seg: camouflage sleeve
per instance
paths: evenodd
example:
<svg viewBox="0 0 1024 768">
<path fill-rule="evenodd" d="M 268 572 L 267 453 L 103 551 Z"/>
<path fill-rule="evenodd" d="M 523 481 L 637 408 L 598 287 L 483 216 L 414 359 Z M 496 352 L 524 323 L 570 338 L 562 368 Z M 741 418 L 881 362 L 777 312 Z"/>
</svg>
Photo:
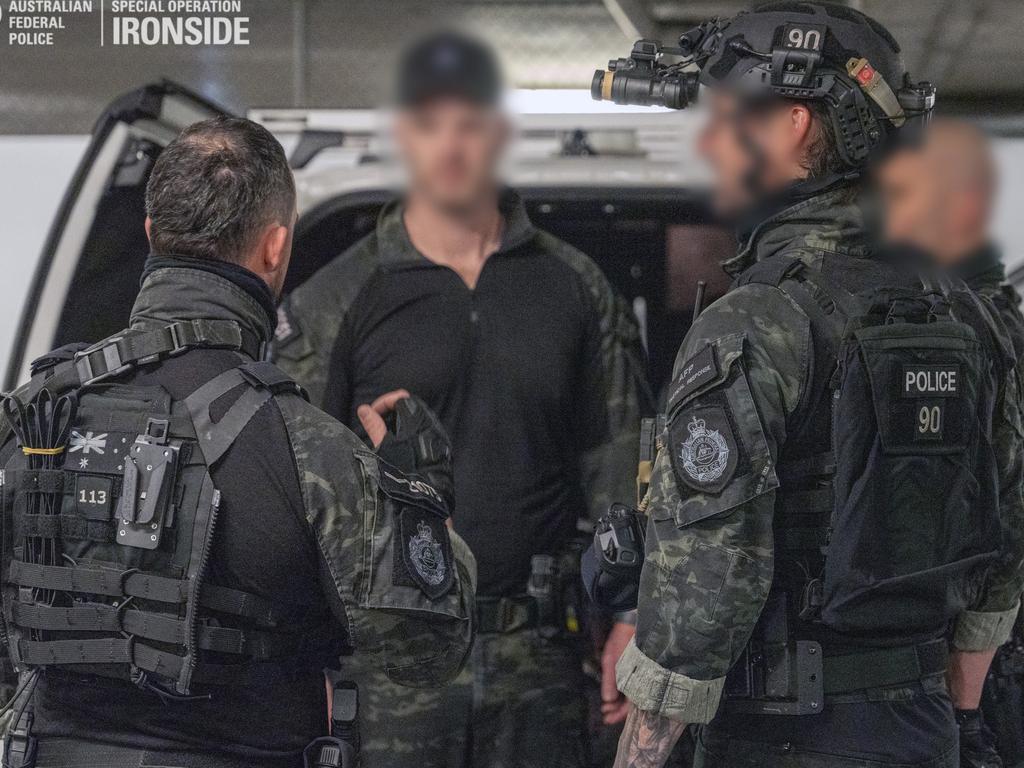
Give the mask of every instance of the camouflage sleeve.
<svg viewBox="0 0 1024 768">
<path fill-rule="evenodd" d="M 1001 400 L 993 424 L 993 443 L 999 468 L 999 497 L 1002 543 L 1000 558 L 990 571 L 981 600 L 958 617 L 952 644 L 961 651 L 982 651 L 994 649 L 1009 640 L 1019 611 L 1021 593 L 1024 588 L 1024 410 L 1019 369 L 1011 372 L 1001 392 Z"/>
<path fill-rule="evenodd" d="M 709 722 L 718 708 L 726 673 L 739 658 L 758 619 L 772 581 L 774 544 L 772 526 L 775 491 L 779 484 L 775 469 L 779 448 L 785 439 L 787 417 L 796 407 L 807 372 L 810 331 L 808 319 L 791 300 L 775 288 L 751 284 L 733 291 L 707 309 L 689 332 L 677 358 L 670 391 L 668 421 L 651 479 L 646 562 L 642 571 L 637 634 L 617 666 L 618 688 L 639 708 L 690 723 Z"/>
<path fill-rule="evenodd" d="M 371 235 L 324 267 L 285 298 L 278 310 L 278 320 L 273 347 L 273 361 L 292 378 L 306 389 L 313 404 L 323 409 L 331 377 L 340 373 L 331 369 L 334 347 L 343 327 L 348 310 L 376 268 L 377 258 L 375 237 Z"/>
<path fill-rule="evenodd" d="M 653 402 L 646 376 L 646 358 L 637 321 L 629 305 L 612 287 L 598 266 L 584 254 L 546 234 L 541 242 L 572 268 L 580 278 L 592 318 L 591 333 L 593 338 L 588 339 L 588 358 L 583 367 L 578 407 L 584 450 L 580 457 L 581 481 L 586 497 L 589 518 L 593 521 L 605 513 L 612 502 L 627 502 L 635 497 L 635 481 L 640 419 L 653 411 Z"/>
<path fill-rule="evenodd" d="M 446 526 L 446 511 L 436 490 L 386 465 L 343 425 L 294 396 L 279 402 L 292 445 L 307 519 L 321 554 L 325 586 L 355 652 L 354 661 L 375 666 L 396 683 L 416 687 L 435 687 L 450 681 L 462 667 L 472 643 L 476 564 L 466 544 Z"/>
</svg>

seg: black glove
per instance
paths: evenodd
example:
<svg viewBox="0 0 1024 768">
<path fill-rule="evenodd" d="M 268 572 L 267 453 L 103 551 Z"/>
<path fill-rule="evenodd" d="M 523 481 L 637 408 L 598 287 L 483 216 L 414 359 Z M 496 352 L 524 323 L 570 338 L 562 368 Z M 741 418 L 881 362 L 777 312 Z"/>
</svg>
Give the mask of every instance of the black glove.
<svg viewBox="0 0 1024 768">
<path fill-rule="evenodd" d="M 980 709 L 964 710 L 957 709 L 955 713 L 960 735 L 960 768 L 1003 768 L 1003 762 L 996 749 L 994 733 L 986 726 Z"/>
<path fill-rule="evenodd" d="M 406 473 L 420 476 L 440 494 L 450 510 L 454 509 L 454 486 L 451 461 L 452 453 L 451 443 L 439 419 L 419 397 L 411 396 L 397 401 L 393 412 L 386 419 L 388 431 L 376 452 L 381 459 Z"/>
<path fill-rule="evenodd" d="M 581 560 L 581 573 L 585 587 L 590 598 L 599 607 L 616 613 L 636 609 L 640 578 L 645 552 L 645 517 L 635 510 L 622 504 L 614 503 L 606 514 L 601 517 L 596 525 L 592 545 L 583 552 Z"/>
</svg>

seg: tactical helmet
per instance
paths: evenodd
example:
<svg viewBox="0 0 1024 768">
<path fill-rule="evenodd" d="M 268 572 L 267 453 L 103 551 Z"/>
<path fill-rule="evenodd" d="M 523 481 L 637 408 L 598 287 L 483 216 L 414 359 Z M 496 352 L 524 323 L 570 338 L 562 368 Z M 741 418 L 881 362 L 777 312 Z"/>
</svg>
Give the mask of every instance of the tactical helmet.
<svg viewBox="0 0 1024 768">
<path fill-rule="evenodd" d="M 782 98 L 822 102 L 833 124 L 842 161 L 851 169 L 863 168 L 871 154 L 906 125 L 923 125 L 934 106 L 935 88 L 929 83 L 911 83 L 897 42 L 883 26 L 861 12 L 840 4 L 786 0 L 765 5 L 723 21 L 712 20 L 681 36 L 678 48 L 666 47 L 655 41 L 638 41 L 630 58 L 610 62 L 608 70 L 595 73 L 592 95 L 619 103 L 652 104 L 683 108 L 696 99 L 696 82 L 709 87 L 727 87 L 749 99 Z M 660 56 L 679 56 L 682 60 L 673 64 L 662 64 Z"/>
</svg>

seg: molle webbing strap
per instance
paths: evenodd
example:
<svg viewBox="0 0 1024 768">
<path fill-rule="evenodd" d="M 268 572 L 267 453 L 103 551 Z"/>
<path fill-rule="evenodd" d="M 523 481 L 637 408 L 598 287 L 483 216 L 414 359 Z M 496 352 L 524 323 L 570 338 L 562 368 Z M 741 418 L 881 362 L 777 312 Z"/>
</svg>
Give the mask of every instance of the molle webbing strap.
<svg viewBox="0 0 1024 768">
<path fill-rule="evenodd" d="M 274 393 L 288 393 L 295 394 L 308 401 L 308 396 L 303 388 L 299 385 L 281 369 L 272 363 L 264 361 L 255 361 L 242 364 L 239 368 L 245 378 L 254 386 L 270 389 Z"/>
<path fill-rule="evenodd" d="M 44 641 L 19 640 L 17 644 L 17 655 L 22 663 L 32 666 L 92 664 L 128 664 L 148 672 L 172 679 L 179 677 L 185 661 L 184 657 L 150 647 L 131 638 L 105 638 L 101 639 L 83 639 Z"/>
<path fill-rule="evenodd" d="M 190 658 L 157 649 L 131 638 L 107 638 L 46 641 L 19 640 L 11 650 L 21 663 L 31 666 L 109 665 L 127 665 L 170 679 L 179 678 L 190 662 Z M 251 662 L 235 664 L 216 664 L 201 662 L 188 675 L 197 684 L 242 686 L 250 679 L 263 682 L 294 679 L 294 667 L 288 664 Z"/>
<path fill-rule="evenodd" d="M 53 493 L 58 494 L 64 492 L 65 478 L 64 469 L 25 469 L 23 470 L 9 470 L 5 477 L 5 483 L 12 491 L 32 492 L 48 494 Z"/>
<path fill-rule="evenodd" d="M 199 601 L 201 605 L 209 610 L 249 619 L 264 626 L 271 627 L 278 625 L 281 619 L 278 611 L 274 605 L 265 599 L 248 592 L 210 584 L 204 584 L 202 588 Z"/>
<path fill-rule="evenodd" d="M 132 609 L 123 610 L 107 604 L 97 603 L 69 608 L 64 608 L 13 602 L 11 614 L 13 623 L 24 628 L 54 631 L 101 632 L 122 632 L 145 639 L 176 645 L 186 645 L 189 641 L 184 621 L 172 615 Z M 265 660 L 298 650 L 314 637 L 276 632 L 244 630 L 201 623 L 197 628 L 197 646 L 202 650 L 244 656 L 254 660 Z"/>
<path fill-rule="evenodd" d="M 188 582 L 131 571 L 121 571 L 83 566 L 59 566 L 32 564 L 16 560 L 11 562 L 9 577 L 11 582 L 20 586 L 84 594 L 91 594 L 115 597 L 134 597 L 168 603 L 181 603 L 185 601 L 189 586 Z"/>
<path fill-rule="evenodd" d="M 184 603 L 190 584 L 185 581 L 127 571 L 123 572 L 86 566 L 51 566 L 30 564 L 15 560 L 10 565 L 9 580 L 19 586 L 112 597 L 132 597 L 174 604 Z M 200 604 L 212 611 L 248 618 L 267 626 L 274 626 L 280 620 L 270 602 L 250 593 L 214 585 L 204 585 L 200 598 Z"/>
<path fill-rule="evenodd" d="M 74 514 L 51 515 L 45 514 L 25 514 L 18 518 L 18 529 L 21 536 L 48 538 L 65 537 L 100 542 L 112 542 L 115 538 L 108 521 L 102 520 L 89 520 Z"/>
</svg>

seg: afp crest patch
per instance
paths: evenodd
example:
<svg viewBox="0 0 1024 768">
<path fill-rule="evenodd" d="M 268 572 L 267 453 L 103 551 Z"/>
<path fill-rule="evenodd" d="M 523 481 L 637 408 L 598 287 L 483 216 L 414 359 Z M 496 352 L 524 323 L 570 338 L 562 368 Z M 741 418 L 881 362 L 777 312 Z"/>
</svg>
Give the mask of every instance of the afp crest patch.
<svg viewBox="0 0 1024 768">
<path fill-rule="evenodd" d="M 735 473 L 738 462 L 738 449 L 730 420 L 723 406 L 700 406 L 686 409 L 676 416 L 669 428 L 672 466 L 678 480 L 693 489 L 702 492 L 717 493 L 724 489 Z"/>
<path fill-rule="evenodd" d="M 401 558 L 396 557 L 396 583 L 405 583 L 416 586 L 433 601 L 448 593 L 453 583 L 455 566 L 450 538 L 444 520 L 429 512 L 409 506 L 400 512 L 399 539 L 395 549 L 401 552 Z M 402 577 L 407 577 L 407 583 Z"/>
</svg>

